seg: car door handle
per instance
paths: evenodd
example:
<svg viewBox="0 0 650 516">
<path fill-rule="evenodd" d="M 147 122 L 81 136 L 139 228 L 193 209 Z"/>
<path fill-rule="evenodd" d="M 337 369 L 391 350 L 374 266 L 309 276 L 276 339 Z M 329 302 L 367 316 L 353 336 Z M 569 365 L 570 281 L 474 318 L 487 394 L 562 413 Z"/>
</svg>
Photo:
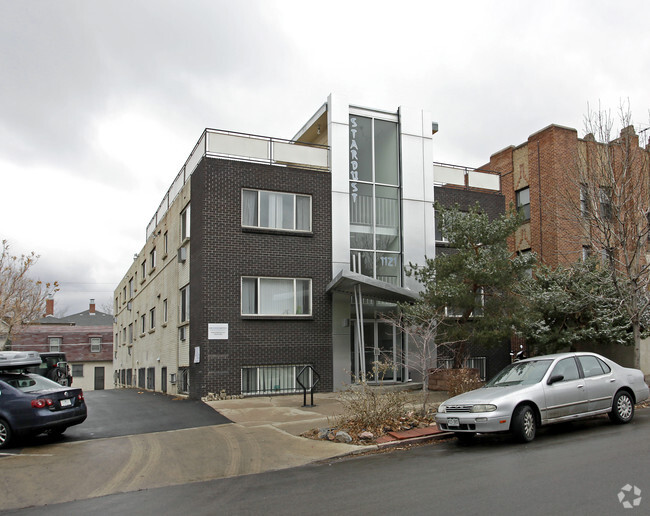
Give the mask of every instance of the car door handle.
<svg viewBox="0 0 650 516">
<path fill-rule="evenodd" d="M 578 385 L 577 388 L 579 389 L 583 389 L 584 387 L 584 385 L 580 384 L 582 385 Z"/>
<path fill-rule="evenodd" d="M 617 380 L 614 378 L 610 379 L 609 378 L 609 383 L 613 383 Z"/>
</svg>

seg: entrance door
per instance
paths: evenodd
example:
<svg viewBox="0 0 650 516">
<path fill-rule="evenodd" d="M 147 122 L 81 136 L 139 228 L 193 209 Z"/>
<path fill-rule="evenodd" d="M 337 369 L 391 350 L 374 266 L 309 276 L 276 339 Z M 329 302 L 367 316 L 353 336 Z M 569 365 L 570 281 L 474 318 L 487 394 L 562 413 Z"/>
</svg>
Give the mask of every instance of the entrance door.
<svg viewBox="0 0 650 516">
<path fill-rule="evenodd" d="M 386 382 L 402 381 L 403 362 L 402 355 L 401 335 L 392 325 L 377 321 L 370 321 L 363 324 L 365 350 L 364 350 L 366 371 L 365 379 L 370 382 Z M 354 369 L 357 373 L 357 378 L 361 379 L 364 373 L 360 370 L 358 358 L 355 357 Z M 353 350 L 357 339 L 356 329 L 353 332 Z M 350 325 L 355 328 L 355 325 Z"/>
<path fill-rule="evenodd" d="M 103 390 L 105 387 L 105 379 L 104 381 L 105 373 L 105 369 L 102 365 L 102 367 L 94 367 L 94 390 Z"/>
</svg>

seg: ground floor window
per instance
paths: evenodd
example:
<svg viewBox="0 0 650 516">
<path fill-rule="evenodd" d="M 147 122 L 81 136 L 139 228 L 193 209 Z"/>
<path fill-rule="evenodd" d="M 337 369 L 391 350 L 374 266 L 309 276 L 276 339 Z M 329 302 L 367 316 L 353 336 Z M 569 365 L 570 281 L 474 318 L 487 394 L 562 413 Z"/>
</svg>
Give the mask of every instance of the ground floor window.
<svg viewBox="0 0 650 516">
<path fill-rule="evenodd" d="M 241 369 L 242 379 L 242 394 L 277 394 L 303 392 L 297 381 L 298 374 L 304 375 L 300 380 L 302 384 L 307 386 L 312 384 L 312 371 L 310 367 L 302 371 L 307 365 L 282 365 L 246 367 Z"/>
<path fill-rule="evenodd" d="M 84 364 L 72 364 L 71 367 L 71 373 L 74 379 L 75 378 L 80 378 L 84 376 L 83 365 Z"/>
</svg>

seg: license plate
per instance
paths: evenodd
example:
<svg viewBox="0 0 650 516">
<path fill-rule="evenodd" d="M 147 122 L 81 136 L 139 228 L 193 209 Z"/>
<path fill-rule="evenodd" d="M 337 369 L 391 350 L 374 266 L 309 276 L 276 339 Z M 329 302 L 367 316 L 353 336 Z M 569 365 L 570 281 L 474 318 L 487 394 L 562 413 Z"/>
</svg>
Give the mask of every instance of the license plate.
<svg viewBox="0 0 650 516">
<path fill-rule="evenodd" d="M 447 419 L 447 423 L 448 427 L 458 427 L 460 426 L 459 419 L 457 418 L 453 418 L 453 417 Z"/>
<path fill-rule="evenodd" d="M 61 408 L 62 407 L 68 407 L 72 405 L 72 401 L 69 399 L 64 399 L 60 401 Z"/>
</svg>

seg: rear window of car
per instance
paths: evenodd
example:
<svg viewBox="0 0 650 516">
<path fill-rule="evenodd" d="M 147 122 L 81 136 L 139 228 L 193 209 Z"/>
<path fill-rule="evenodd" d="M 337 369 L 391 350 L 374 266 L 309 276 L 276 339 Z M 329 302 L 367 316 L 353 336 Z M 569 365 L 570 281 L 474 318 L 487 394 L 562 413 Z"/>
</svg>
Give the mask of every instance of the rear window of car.
<svg viewBox="0 0 650 516">
<path fill-rule="evenodd" d="M 40 391 L 45 390 L 60 389 L 61 385 L 42 376 L 34 374 L 19 374 L 15 375 L 11 375 L 3 376 L 2 379 L 4 381 L 9 385 L 21 391 L 26 392 Z"/>
</svg>

